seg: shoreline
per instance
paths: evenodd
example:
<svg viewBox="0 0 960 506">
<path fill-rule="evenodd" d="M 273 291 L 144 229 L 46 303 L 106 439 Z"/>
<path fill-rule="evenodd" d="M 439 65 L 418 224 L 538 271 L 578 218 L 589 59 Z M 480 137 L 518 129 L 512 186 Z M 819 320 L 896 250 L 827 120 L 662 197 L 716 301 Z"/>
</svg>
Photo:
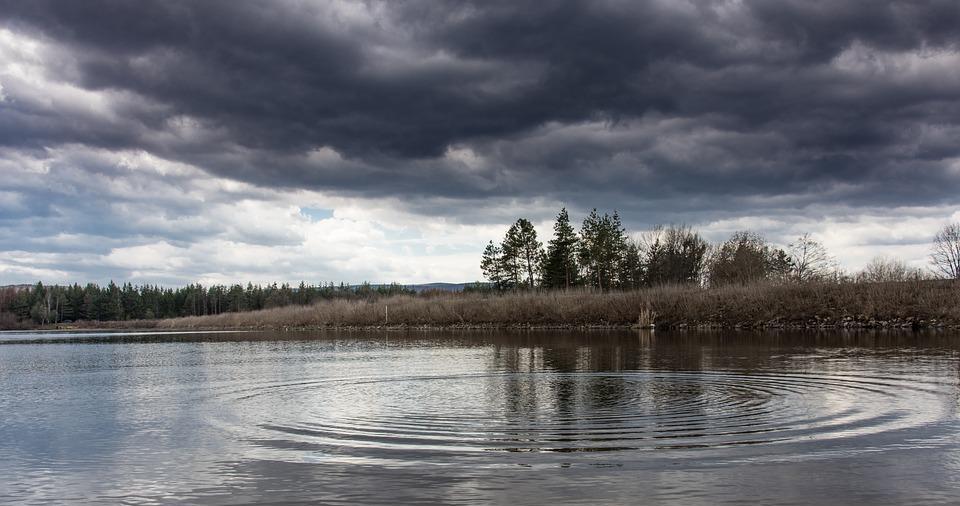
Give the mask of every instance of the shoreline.
<svg viewBox="0 0 960 506">
<path fill-rule="evenodd" d="M 757 284 L 704 288 L 696 286 L 663 286 L 623 292 L 600 292 L 581 290 L 488 294 L 460 293 L 426 296 L 403 295 L 355 300 L 328 300 L 310 305 L 289 305 L 248 312 L 234 312 L 153 320 L 89 321 L 42 325 L 21 324 L 10 330 L 55 329 L 83 331 L 91 329 L 212 330 L 561 330 L 613 330 L 653 328 L 662 330 L 891 329 L 960 329 L 960 283 L 951 281 L 913 281 L 884 283 Z"/>
<path fill-rule="evenodd" d="M 0 332 L 91 332 L 130 331 L 169 332 L 173 333 L 186 331 L 211 332 L 242 332 L 261 331 L 296 332 L 319 331 L 355 332 L 372 331 L 398 332 L 403 331 L 432 331 L 436 332 L 453 331 L 608 331 L 614 330 L 655 331 L 702 331 L 829 330 L 960 330 L 960 323 L 908 319 L 902 321 L 858 322 L 854 321 L 793 323 L 771 322 L 741 323 L 729 326 L 714 323 L 658 325 L 614 324 L 509 324 L 488 323 L 435 325 L 426 324 L 422 325 L 399 324 L 391 325 L 264 325 L 173 327 L 156 325 L 154 321 L 136 321 L 122 322 L 118 325 L 109 325 L 115 322 L 97 322 L 101 324 L 93 327 L 65 325 L 45 326 L 28 329 L 0 330 Z"/>
</svg>

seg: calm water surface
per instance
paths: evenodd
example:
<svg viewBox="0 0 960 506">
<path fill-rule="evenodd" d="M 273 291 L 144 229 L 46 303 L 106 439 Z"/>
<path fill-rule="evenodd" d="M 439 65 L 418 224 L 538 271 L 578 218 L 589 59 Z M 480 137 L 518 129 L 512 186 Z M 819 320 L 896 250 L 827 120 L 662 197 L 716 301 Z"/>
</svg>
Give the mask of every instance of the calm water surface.
<svg viewBox="0 0 960 506">
<path fill-rule="evenodd" d="M 0 334 L 0 504 L 86 503 L 151 504 L 365 503 L 852 504 L 960 504 L 960 334 L 866 333 L 622 333 L 311 334 L 210 333 L 206 334 Z"/>
</svg>

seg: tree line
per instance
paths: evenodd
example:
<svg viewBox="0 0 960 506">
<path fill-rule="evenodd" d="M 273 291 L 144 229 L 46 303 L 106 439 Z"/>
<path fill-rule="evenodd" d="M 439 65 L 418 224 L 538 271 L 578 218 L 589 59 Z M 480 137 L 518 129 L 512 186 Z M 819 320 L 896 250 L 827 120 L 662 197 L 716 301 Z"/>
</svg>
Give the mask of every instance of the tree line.
<svg viewBox="0 0 960 506">
<path fill-rule="evenodd" d="M 249 284 L 220 285 L 206 286 L 195 284 L 177 288 L 166 288 L 154 285 L 135 286 L 129 283 L 119 285 L 111 281 L 106 287 L 95 284 L 62 286 L 58 285 L 47 286 L 40 282 L 28 288 L 8 287 L 0 291 L 0 314 L 13 321 L 8 323 L 30 321 L 41 324 L 88 320 L 99 321 L 129 320 L 211 315 L 227 312 L 239 312 L 292 305 L 309 305 L 321 300 L 340 299 L 358 299 L 417 293 L 411 289 L 398 284 L 382 285 L 361 284 L 357 286 L 328 284 L 311 285 L 301 282 L 299 286 L 284 284 L 259 285 Z"/>
<path fill-rule="evenodd" d="M 546 247 L 539 239 L 531 221 L 518 218 L 499 243 L 489 242 L 481 255 L 481 269 L 488 282 L 466 287 L 468 291 L 507 291 L 585 287 L 603 290 L 625 290 L 668 284 L 711 286 L 765 282 L 853 281 L 858 282 L 901 281 L 936 277 L 960 280 L 960 224 L 945 225 L 933 239 L 929 271 L 908 267 L 903 261 L 882 255 L 874 258 L 862 271 L 852 276 L 842 272 L 822 244 L 806 233 L 785 247 L 775 247 L 758 234 L 748 231 L 737 232 L 721 244 L 711 245 L 693 228 L 683 225 L 659 226 L 640 235 L 629 235 L 617 213 L 602 215 L 594 208 L 576 231 L 565 208 L 558 214 Z M 167 318 L 250 311 L 297 304 L 306 305 L 329 299 L 366 299 L 395 295 L 412 295 L 418 292 L 399 284 L 381 285 L 318 284 L 224 285 L 204 286 L 196 283 L 175 289 L 151 285 L 117 284 L 111 281 L 108 285 L 30 285 L 0 289 L 0 327 L 12 327 L 24 321 L 42 324 L 89 320 L 104 321 Z"/>
<path fill-rule="evenodd" d="M 668 284 L 697 284 L 703 286 L 717 286 L 760 282 L 863 281 L 898 281 L 936 276 L 960 279 L 960 225 L 948 225 L 934 238 L 934 251 L 931 256 L 932 272 L 908 267 L 903 261 L 883 256 L 875 257 L 862 272 L 852 276 L 844 273 L 824 246 L 806 233 L 784 248 L 769 244 L 760 234 L 748 231 L 738 231 L 721 244 L 711 245 L 696 230 L 684 225 L 659 226 L 638 236 L 628 234 L 617 212 L 601 214 L 594 208 L 576 231 L 566 209 L 561 209 L 555 220 L 552 236 L 544 247 L 532 223 L 524 218 L 517 219 L 500 242 L 490 241 L 483 250 L 480 266 L 488 284 L 474 288 L 499 291 L 588 287 L 601 290 L 630 289 Z"/>
</svg>

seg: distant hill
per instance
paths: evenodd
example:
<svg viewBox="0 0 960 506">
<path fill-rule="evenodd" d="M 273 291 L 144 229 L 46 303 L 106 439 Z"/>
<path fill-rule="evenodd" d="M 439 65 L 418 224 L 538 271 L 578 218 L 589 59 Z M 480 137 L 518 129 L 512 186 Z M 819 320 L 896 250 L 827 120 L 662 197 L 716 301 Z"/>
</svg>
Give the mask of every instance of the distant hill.
<svg viewBox="0 0 960 506">
<path fill-rule="evenodd" d="M 412 289 L 419 292 L 430 290 L 434 290 L 454 292 L 462 292 L 466 286 L 474 283 L 425 283 L 427 284 L 407 285 Z"/>
<path fill-rule="evenodd" d="M 16 285 L 6 285 L 0 286 L 0 290 L 7 290 L 12 289 L 16 291 L 25 290 L 31 289 L 34 285 L 28 284 L 18 284 Z"/>
<path fill-rule="evenodd" d="M 413 284 L 405 284 L 404 287 L 411 289 L 419 293 L 425 291 L 433 290 L 451 292 L 460 292 L 464 290 L 466 286 L 472 285 L 475 283 L 449 283 L 437 282 L 435 283 Z M 388 284 L 371 284 L 372 287 L 391 286 Z M 353 289 L 361 285 L 352 285 Z"/>
<path fill-rule="evenodd" d="M 465 287 L 475 283 L 448 283 L 438 282 L 436 283 L 415 284 L 409 285 L 402 285 L 419 293 L 424 291 L 433 290 L 452 292 L 459 292 L 463 291 Z M 17 285 L 8 285 L 0 286 L 0 290 L 12 289 L 17 291 L 33 289 L 34 284 L 19 284 Z M 389 284 L 372 284 L 373 287 L 390 286 Z M 361 285 L 351 285 L 353 289 Z"/>
</svg>

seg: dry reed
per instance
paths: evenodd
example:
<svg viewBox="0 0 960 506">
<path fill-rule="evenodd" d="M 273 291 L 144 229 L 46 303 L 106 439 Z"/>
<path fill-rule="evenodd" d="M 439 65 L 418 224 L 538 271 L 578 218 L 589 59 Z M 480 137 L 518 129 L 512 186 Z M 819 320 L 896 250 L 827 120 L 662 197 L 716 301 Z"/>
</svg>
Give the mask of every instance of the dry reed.
<svg viewBox="0 0 960 506">
<path fill-rule="evenodd" d="M 124 327 L 147 326 L 167 329 L 290 328 L 409 326 L 424 327 L 501 327 L 632 326 L 683 327 L 687 326 L 729 328 L 737 327 L 838 326 L 932 326 L 960 324 L 960 284 L 949 281 L 913 281 L 909 282 L 780 285 L 774 284 L 734 285 L 709 289 L 687 286 L 664 286 L 633 291 L 604 293 L 586 290 L 511 293 L 499 295 L 454 293 L 438 296 L 399 296 L 363 301 L 332 300 L 309 306 L 291 306 L 249 312 L 169 319 L 149 322 L 117 322 Z"/>
</svg>

